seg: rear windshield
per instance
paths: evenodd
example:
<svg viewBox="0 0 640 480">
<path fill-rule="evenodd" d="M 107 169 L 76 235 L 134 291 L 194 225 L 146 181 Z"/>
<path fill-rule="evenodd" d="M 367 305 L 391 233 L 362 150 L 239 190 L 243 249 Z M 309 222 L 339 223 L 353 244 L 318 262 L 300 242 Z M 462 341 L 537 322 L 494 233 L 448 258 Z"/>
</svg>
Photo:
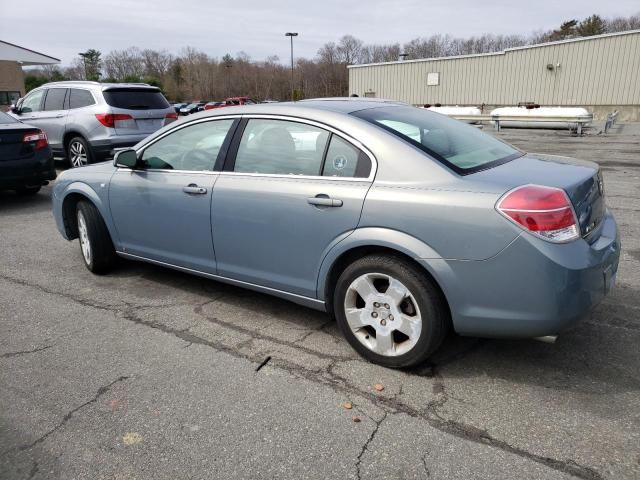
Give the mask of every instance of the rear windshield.
<svg viewBox="0 0 640 480">
<path fill-rule="evenodd" d="M 0 112 L 0 124 L 10 124 L 18 122 L 12 117 L 2 112 Z"/>
<path fill-rule="evenodd" d="M 103 94 L 106 101 L 111 107 L 133 110 L 139 110 L 162 109 L 168 108 L 170 105 L 160 91 L 156 89 L 128 88 L 118 88 L 114 89 L 105 90 Z"/>
<path fill-rule="evenodd" d="M 391 106 L 357 111 L 352 114 L 381 127 L 417 147 L 457 172 L 463 174 L 468 174 L 504 163 L 523 155 L 519 150 L 481 131 L 477 128 L 456 120 L 451 119 L 444 115 L 418 108 L 401 106 Z"/>
</svg>

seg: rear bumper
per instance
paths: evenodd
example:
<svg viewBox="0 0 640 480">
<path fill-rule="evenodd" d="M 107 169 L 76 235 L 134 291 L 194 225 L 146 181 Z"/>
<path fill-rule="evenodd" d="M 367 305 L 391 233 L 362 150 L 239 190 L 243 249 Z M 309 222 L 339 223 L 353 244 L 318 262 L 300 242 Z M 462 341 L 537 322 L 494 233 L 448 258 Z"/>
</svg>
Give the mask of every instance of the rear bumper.
<svg viewBox="0 0 640 480">
<path fill-rule="evenodd" d="M 95 140 L 90 143 L 96 161 L 100 161 L 112 157 L 118 149 L 126 148 L 130 148 L 149 136 L 152 133 L 146 133 L 144 134 L 118 136 L 103 140 Z"/>
<path fill-rule="evenodd" d="M 565 244 L 554 244 L 523 233 L 498 255 L 483 261 L 444 261 L 440 268 L 442 275 L 438 277 L 450 305 L 454 327 L 458 334 L 485 337 L 533 337 L 557 334 L 571 327 L 588 315 L 591 309 L 602 301 L 614 283 L 620 255 L 620 240 L 616 223 L 612 215 L 607 212 L 599 238 L 592 245 L 583 239 Z"/>
<path fill-rule="evenodd" d="M 56 177 L 56 172 L 54 166 L 53 157 L 50 150 L 36 152 L 32 158 L 15 160 L 6 160 L 0 161 L 0 189 L 10 189 L 28 186 L 41 186 L 45 181 L 54 180 Z"/>
</svg>

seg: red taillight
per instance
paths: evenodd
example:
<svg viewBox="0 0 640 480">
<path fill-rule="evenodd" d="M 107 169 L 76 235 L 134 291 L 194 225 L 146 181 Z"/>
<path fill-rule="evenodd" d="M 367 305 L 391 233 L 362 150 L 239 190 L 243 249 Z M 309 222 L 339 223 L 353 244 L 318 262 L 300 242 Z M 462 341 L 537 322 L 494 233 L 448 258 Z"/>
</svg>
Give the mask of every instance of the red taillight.
<svg viewBox="0 0 640 480">
<path fill-rule="evenodd" d="M 32 133 L 28 133 L 24 135 L 23 139 L 23 143 L 34 143 L 34 149 L 37 150 L 48 147 L 48 141 L 46 133 L 42 132 L 34 132 Z"/>
<path fill-rule="evenodd" d="M 168 119 L 176 120 L 178 117 L 177 113 L 175 112 L 171 112 L 166 114 L 165 118 Z"/>
<path fill-rule="evenodd" d="M 546 240 L 554 242 L 566 242 L 579 238 L 579 230 L 576 218 L 570 201 L 565 191 L 559 188 L 535 185 L 526 185 L 514 189 L 507 193 L 498 203 L 496 207 L 498 211 L 509 219 L 530 232 Z"/>
<path fill-rule="evenodd" d="M 127 114 L 95 114 L 96 117 L 100 123 L 106 127 L 111 128 L 115 128 L 115 121 L 122 121 L 133 120 L 133 117 Z"/>
</svg>

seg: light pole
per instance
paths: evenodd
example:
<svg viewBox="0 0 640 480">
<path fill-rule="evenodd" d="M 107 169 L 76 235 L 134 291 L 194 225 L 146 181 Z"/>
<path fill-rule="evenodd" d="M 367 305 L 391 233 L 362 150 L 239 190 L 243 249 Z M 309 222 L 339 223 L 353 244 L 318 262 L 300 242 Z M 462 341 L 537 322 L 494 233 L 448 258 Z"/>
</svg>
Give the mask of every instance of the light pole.
<svg viewBox="0 0 640 480">
<path fill-rule="evenodd" d="M 86 53 L 81 52 L 77 54 L 82 57 L 83 61 L 84 71 L 85 76 L 85 80 L 88 80 L 87 75 Z"/>
<path fill-rule="evenodd" d="M 299 36 L 297 32 L 288 32 L 284 35 L 290 37 L 291 47 L 291 100 L 294 101 L 294 67 L 293 46 L 293 37 Z"/>
</svg>

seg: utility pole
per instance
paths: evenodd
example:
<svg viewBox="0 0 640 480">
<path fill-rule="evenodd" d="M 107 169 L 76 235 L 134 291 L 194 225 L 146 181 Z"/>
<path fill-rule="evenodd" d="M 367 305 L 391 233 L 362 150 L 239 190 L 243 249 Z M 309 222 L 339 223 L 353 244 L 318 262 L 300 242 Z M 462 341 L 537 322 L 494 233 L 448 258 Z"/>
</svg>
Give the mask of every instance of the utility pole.
<svg viewBox="0 0 640 480">
<path fill-rule="evenodd" d="M 290 37 L 291 51 L 291 100 L 293 101 L 295 100 L 294 95 L 294 67 L 293 44 L 293 37 L 299 36 L 297 32 L 288 32 L 284 35 Z"/>
</svg>

